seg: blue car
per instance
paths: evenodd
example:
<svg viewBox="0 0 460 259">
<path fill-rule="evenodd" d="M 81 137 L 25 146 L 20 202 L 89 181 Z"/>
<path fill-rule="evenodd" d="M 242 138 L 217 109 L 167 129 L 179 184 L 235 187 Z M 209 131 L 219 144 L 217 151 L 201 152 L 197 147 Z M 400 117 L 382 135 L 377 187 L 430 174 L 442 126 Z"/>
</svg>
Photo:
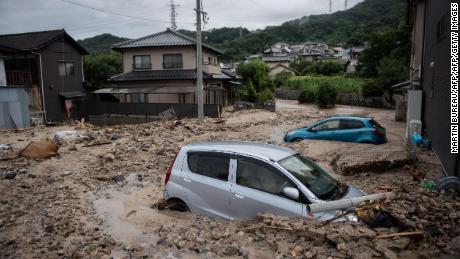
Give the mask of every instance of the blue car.
<svg viewBox="0 0 460 259">
<path fill-rule="evenodd" d="M 306 139 L 331 140 L 348 142 L 380 144 L 387 142 L 386 131 L 381 125 L 371 118 L 354 116 L 334 116 L 317 122 L 306 128 L 301 128 L 290 131 L 285 135 L 284 140 L 286 142 L 291 142 Z"/>
</svg>

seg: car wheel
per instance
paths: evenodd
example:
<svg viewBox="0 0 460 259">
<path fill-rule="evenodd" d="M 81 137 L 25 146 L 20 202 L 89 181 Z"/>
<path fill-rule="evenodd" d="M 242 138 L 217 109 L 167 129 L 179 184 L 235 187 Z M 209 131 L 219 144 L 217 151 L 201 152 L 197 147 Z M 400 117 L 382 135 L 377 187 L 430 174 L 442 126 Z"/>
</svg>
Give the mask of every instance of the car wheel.
<svg viewBox="0 0 460 259">
<path fill-rule="evenodd" d="M 183 200 L 173 198 L 159 204 L 158 205 L 158 209 L 161 210 L 167 210 L 165 209 L 182 212 L 186 212 L 190 211 L 190 210 L 186 203 Z"/>
<path fill-rule="evenodd" d="M 295 143 L 293 142 L 299 142 L 303 140 L 304 139 L 298 138 L 296 138 L 292 140 L 291 142 Z"/>
</svg>

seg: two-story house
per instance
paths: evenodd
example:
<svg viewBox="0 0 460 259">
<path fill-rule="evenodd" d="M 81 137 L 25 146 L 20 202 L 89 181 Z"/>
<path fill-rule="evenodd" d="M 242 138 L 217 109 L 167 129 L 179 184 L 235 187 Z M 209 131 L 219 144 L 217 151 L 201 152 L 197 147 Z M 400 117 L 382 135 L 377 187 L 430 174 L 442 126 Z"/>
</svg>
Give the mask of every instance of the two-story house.
<svg viewBox="0 0 460 259">
<path fill-rule="evenodd" d="M 115 87 L 96 91 L 95 94 L 110 94 L 121 103 L 146 103 L 169 104 L 196 104 L 197 97 L 196 92 L 197 67 L 196 62 L 196 40 L 171 29 L 162 32 L 113 45 L 114 50 L 121 52 L 123 60 L 123 73 L 108 79 Z M 203 43 L 203 62 L 204 96 L 205 104 L 230 105 L 235 95 L 234 89 L 229 82 L 235 78 L 221 71 L 218 58 L 223 52 Z"/>
<path fill-rule="evenodd" d="M 83 100 L 85 96 L 82 55 L 89 53 L 62 29 L 56 30 L 0 35 L 0 49 L 2 49 L 3 69 L 5 73 L 5 78 L 1 80 L 5 85 L 0 85 L 0 87 L 21 87 L 27 92 L 30 117 L 35 123 L 62 121 L 69 118 L 77 118 L 84 117 Z"/>
</svg>

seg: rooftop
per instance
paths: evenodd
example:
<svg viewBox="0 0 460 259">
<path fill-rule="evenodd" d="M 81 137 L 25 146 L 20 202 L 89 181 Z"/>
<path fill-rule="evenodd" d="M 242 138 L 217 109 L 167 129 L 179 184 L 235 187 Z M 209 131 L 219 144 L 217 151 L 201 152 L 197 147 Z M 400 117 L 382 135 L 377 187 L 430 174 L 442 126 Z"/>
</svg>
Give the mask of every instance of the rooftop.
<svg viewBox="0 0 460 259">
<path fill-rule="evenodd" d="M 14 34 L 10 34 L 0 35 L 0 46 L 7 48 L 26 51 L 38 50 L 43 48 L 47 46 L 54 41 L 63 37 L 67 38 L 74 46 L 84 54 L 87 54 L 87 51 L 77 42 L 69 35 L 68 35 L 64 29 L 58 30 L 40 31 L 34 32 L 30 32 Z"/>
<path fill-rule="evenodd" d="M 239 154 L 247 155 L 257 157 L 268 160 L 277 161 L 281 160 L 285 158 L 293 155 L 297 153 L 293 150 L 288 148 L 275 145 L 266 144 L 253 142 L 240 142 L 237 141 L 233 142 L 199 142 L 187 145 L 183 148 L 192 149 L 198 151 L 216 151 Z"/>
<path fill-rule="evenodd" d="M 168 28 L 166 31 L 161 32 L 150 35 L 136 39 L 130 40 L 113 45 L 113 50 L 118 50 L 136 48 L 156 47 L 185 46 L 196 46 L 196 40 L 190 37 L 176 31 Z M 203 48 L 206 48 L 215 52 L 219 54 L 223 54 L 223 52 L 217 49 L 203 43 Z"/>
<path fill-rule="evenodd" d="M 190 69 L 181 69 L 179 70 L 155 70 L 137 71 L 133 71 L 118 75 L 113 77 L 108 80 L 114 82 L 133 81 L 138 81 L 161 80 L 196 80 L 196 70 Z M 202 73 L 204 74 L 203 78 L 208 80 L 212 76 L 206 73 Z"/>
</svg>

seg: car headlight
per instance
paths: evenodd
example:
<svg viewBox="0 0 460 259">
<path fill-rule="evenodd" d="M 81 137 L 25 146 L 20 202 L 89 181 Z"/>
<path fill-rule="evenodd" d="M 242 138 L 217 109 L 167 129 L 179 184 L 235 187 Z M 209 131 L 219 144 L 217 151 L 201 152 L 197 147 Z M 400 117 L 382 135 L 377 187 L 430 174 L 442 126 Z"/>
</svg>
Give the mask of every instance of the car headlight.
<svg viewBox="0 0 460 259">
<path fill-rule="evenodd" d="M 286 136 L 291 136 L 295 134 L 295 132 L 293 131 L 291 131 L 287 133 Z"/>
</svg>

